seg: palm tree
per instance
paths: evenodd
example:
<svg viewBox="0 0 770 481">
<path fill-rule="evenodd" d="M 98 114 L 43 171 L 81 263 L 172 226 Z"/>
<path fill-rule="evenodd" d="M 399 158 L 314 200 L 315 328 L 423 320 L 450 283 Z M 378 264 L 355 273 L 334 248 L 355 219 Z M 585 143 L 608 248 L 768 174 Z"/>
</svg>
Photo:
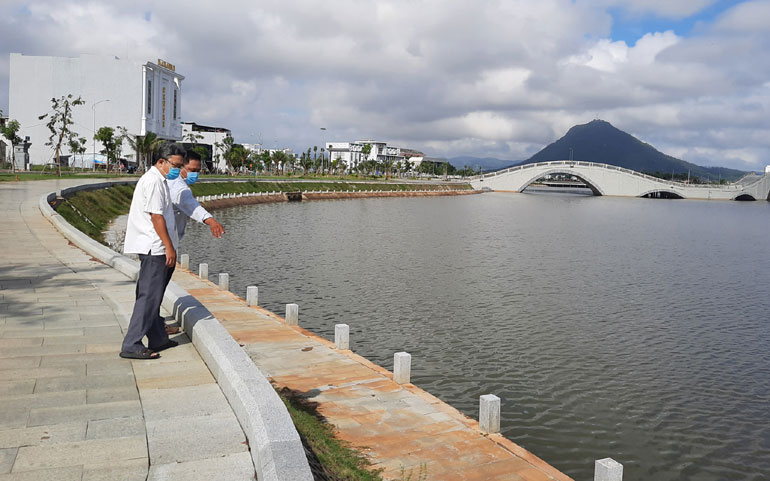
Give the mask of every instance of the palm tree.
<svg viewBox="0 0 770 481">
<path fill-rule="evenodd" d="M 125 128 L 121 128 L 121 132 L 131 147 L 136 153 L 138 167 L 142 173 L 148 169 L 148 161 L 159 147 L 162 142 L 154 132 L 147 132 L 145 136 L 128 134 Z"/>
</svg>

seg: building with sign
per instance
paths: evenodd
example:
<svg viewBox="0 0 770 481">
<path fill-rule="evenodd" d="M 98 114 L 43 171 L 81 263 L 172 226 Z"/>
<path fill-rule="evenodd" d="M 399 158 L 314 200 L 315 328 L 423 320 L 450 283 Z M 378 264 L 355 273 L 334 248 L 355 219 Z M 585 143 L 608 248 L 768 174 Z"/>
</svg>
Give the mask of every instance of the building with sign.
<svg viewBox="0 0 770 481">
<path fill-rule="evenodd" d="M 10 58 L 9 95 L 9 118 L 18 120 L 21 125 L 19 136 L 30 138 L 29 159 L 31 164 L 45 164 L 55 161 L 53 149 L 45 145 L 50 135 L 45 122 L 38 117 L 51 111 L 51 99 L 69 95 L 82 98 L 86 104 L 74 107 L 72 112 L 73 130 L 86 140 L 87 154 L 71 158 L 71 164 L 87 167 L 99 162 L 102 146 L 93 140 L 94 132 L 102 127 L 125 127 L 132 135 L 144 135 L 148 132 L 155 132 L 161 139 L 182 140 L 182 82 L 185 77 L 177 73 L 174 65 L 163 60 L 143 62 L 111 56 L 83 55 L 72 58 L 65 57 L 33 56 L 11 53 Z M 121 156 L 131 162 L 135 160 L 135 154 L 126 143 Z M 71 153 L 64 145 L 62 155 L 67 156 Z"/>
</svg>

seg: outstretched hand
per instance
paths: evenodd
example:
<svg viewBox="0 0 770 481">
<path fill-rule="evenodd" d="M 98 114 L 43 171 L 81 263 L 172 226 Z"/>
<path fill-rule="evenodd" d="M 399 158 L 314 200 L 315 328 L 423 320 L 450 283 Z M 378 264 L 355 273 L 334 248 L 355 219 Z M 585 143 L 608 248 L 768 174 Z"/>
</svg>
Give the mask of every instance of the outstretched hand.
<svg viewBox="0 0 770 481">
<path fill-rule="evenodd" d="M 223 225 L 218 222 L 212 217 L 206 220 L 205 222 L 210 228 L 212 236 L 216 238 L 221 238 L 226 232 Z"/>
</svg>

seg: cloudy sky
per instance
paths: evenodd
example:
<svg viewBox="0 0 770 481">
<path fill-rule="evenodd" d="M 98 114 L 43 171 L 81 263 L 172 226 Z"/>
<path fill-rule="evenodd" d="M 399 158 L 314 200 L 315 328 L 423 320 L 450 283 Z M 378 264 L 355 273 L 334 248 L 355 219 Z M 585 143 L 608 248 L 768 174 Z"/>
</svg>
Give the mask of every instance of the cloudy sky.
<svg viewBox="0 0 770 481">
<path fill-rule="evenodd" d="M 266 147 L 285 146 L 299 150 L 324 143 L 321 127 L 327 127 L 325 141 L 375 138 L 442 157 L 468 155 L 523 160 L 563 135 L 570 126 L 601 118 L 672 155 L 700 164 L 759 170 L 770 161 L 770 0 L 740 1 L 700 0 L 325 0 L 276 0 L 160 1 L 0 0 L 0 110 L 8 111 L 9 54 L 75 56 L 84 53 L 114 55 L 152 61 L 163 57 L 184 75 L 183 119 L 232 129 L 237 142 L 262 142 Z"/>
</svg>

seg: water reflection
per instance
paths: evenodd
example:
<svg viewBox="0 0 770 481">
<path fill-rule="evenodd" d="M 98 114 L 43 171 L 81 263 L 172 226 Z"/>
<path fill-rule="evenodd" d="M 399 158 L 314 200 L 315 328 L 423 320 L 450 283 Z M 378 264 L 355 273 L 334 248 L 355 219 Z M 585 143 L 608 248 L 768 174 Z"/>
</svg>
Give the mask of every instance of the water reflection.
<svg viewBox="0 0 770 481">
<path fill-rule="evenodd" d="M 260 303 L 279 313 L 290 301 L 300 304 L 302 325 L 331 340 L 336 322 L 350 324 L 352 349 L 390 370 L 393 352 L 404 350 L 413 355 L 412 378 L 415 383 L 476 418 L 479 394 L 494 393 L 502 398 L 503 433 L 578 480 L 593 479 L 593 460 L 609 456 L 625 464 L 625 480 L 756 480 L 770 478 L 770 343 L 767 287 L 770 283 L 770 246 L 768 231 L 770 204 L 656 200 L 577 196 L 485 194 L 457 197 L 349 200 L 236 207 L 216 214 L 229 230 L 225 241 L 212 240 L 205 226 L 191 226 L 182 251 L 192 253 L 193 269 L 200 262 L 209 262 L 211 273 L 229 272 L 231 289 L 244 296 L 246 285 L 260 285 Z"/>
</svg>

